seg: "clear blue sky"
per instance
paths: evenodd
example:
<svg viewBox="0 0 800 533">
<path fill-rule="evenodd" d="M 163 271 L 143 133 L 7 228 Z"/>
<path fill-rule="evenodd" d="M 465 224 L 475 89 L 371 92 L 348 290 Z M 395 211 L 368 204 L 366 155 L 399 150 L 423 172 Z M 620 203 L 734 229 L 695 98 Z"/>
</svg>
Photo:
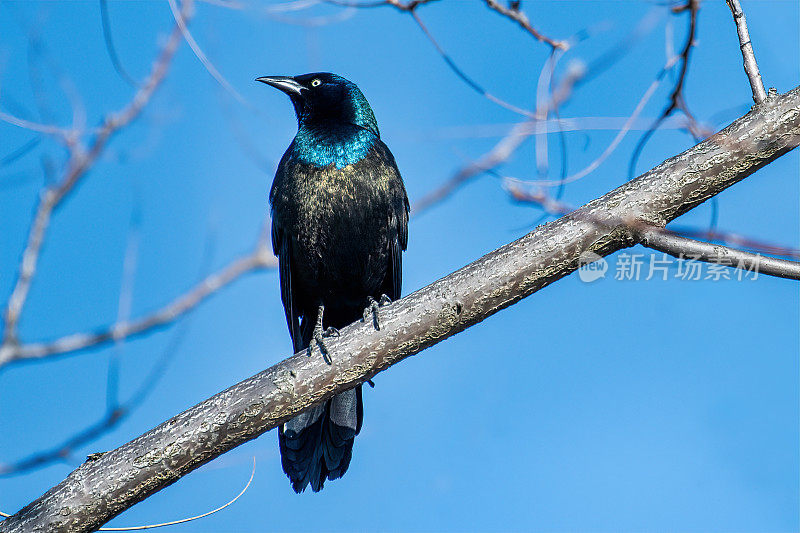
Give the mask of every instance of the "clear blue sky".
<svg viewBox="0 0 800 533">
<path fill-rule="evenodd" d="M 246 483 L 253 455 L 258 465 L 253 485 L 237 504 L 210 518 L 173 528 L 177 531 L 795 531 L 800 528 L 798 290 L 795 282 L 762 276 L 756 281 L 602 280 L 587 285 L 573 275 L 380 375 L 365 393 L 365 421 L 348 474 L 318 494 L 294 495 L 280 468 L 276 435 L 271 432 L 217 459 L 117 518 L 110 525 L 139 525 L 202 513 L 230 499 Z M 328 70 L 357 82 L 374 108 L 384 140 L 396 156 L 412 202 L 448 178 L 461 164 L 488 151 L 519 117 L 479 96 L 454 75 L 409 16 L 390 8 L 351 11 L 325 6 L 276 13 L 274 4 L 242 0 L 257 7 L 239 11 L 199 2 L 191 29 L 206 54 L 252 107 L 244 106 L 222 90 L 184 43 L 164 85 L 139 121 L 119 135 L 54 219 L 20 328 L 23 341 L 38 341 L 110 324 L 116 316 L 128 230 L 137 211 L 142 223 L 131 315 L 148 314 L 251 247 L 264 217 L 274 166 L 295 133 L 295 120 L 287 97 L 252 80 L 258 76 Z M 0 109 L 38 121 L 71 124 L 70 93 L 80 94 L 90 126 L 131 98 L 132 90 L 113 69 L 104 45 L 98 2 L 0 2 Z M 248 276 L 217 294 L 193 314 L 170 365 L 147 400 L 124 424 L 79 454 L 111 449 L 224 388 L 286 357 L 290 351 L 275 271 Z M 580 87 L 562 110 L 563 117 L 627 117 L 665 61 L 665 30 L 671 19 L 676 50 L 683 44 L 687 18 L 671 16 L 655 2 L 541 2 L 522 3 L 537 28 L 559 39 L 589 27 L 591 36 L 561 60 L 589 62 L 614 46 L 648 13 L 660 14 L 650 31 L 607 71 Z M 9 462 L 51 445 L 104 414 L 107 372 L 114 348 L 103 348 L 49 362 L 16 366 L 0 372 L 0 461 Z M 476 178 L 445 202 L 411 222 L 403 291 L 408 294 L 530 230 L 541 211 L 511 202 L 496 177 Z M 533 106 L 535 82 L 549 49 L 476 1 L 447 1 L 419 8 L 419 15 L 458 64 L 489 91 L 519 106 Z M 719 128 L 749 108 L 751 99 L 730 14 L 722 2 L 703 2 L 685 96 L 697 118 Z M 719 228 L 798 248 L 798 155 L 793 152 L 719 196 Z M 9 296 L 38 191 L 44 182 L 43 156 L 59 169 L 65 153 L 46 139 L 37 148 L 0 171 L 0 302 Z M 797 1 L 744 2 L 765 84 L 784 92 L 800 83 Z M 129 72 L 143 77 L 172 21 L 167 1 L 109 2 L 116 51 Z M 180 331 L 174 327 L 121 347 L 120 395 L 130 396 Z M 597 171 L 566 188 L 564 199 L 576 206 L 622 183 L 638 132 L 632 133 Z M 66 476 L 75 464 L 57 464 L 25 476 L 0 479 L 0 510 L 14 512 Z M 580 170 L 606 148 L 616 131 L 579 131 L 567 135 L 570 172 Z M 640 172 L 694 144 L 687 133 L 672 129 L 657 133 L 641 156 Z M 535 179 L 533 143 L 528 142 L 501 171 L 507 175 Z M 32 133 L 0 122 L 0 158 L 31 139 Z M 669 77 L 642 114 L 654 118 L 668 101 Z M 706 204 L 680 219 L 682 225 L 707 226 L 712 208 Z M 285 22 L 331 15 L 334 22 L 313 28 Z M 551 159 L 558 175 L 557 135 L 550 135 Z M 203 263 L 209 241 L 214 246 L 210 265 Z M 30 35 L 38 35 L 41 47 L 29 46 Z"/>
</svg>

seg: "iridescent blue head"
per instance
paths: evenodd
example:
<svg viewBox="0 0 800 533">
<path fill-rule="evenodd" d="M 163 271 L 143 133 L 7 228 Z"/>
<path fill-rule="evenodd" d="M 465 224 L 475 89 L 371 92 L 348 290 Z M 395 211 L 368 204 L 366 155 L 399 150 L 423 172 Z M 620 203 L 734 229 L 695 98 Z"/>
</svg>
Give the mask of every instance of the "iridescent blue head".
<svg viewBox="0 0 800 533">
<path fill-rule="evenodd" d="M 278 76 L 261 77 L 256 80 L 277 88 L 289 96 L 294 106 L 298 122 L 298 133 L 291 148 L 295 157 L 306 162 L 320 166 L 327 166 L 333 163 L 339 168 L 358 162 L 366 155 L 380 136 L 376 119 L 366 99 L 356 85 L 343 77 L 330 73 L 312 73 L 292 77 Z"/>
</svg>

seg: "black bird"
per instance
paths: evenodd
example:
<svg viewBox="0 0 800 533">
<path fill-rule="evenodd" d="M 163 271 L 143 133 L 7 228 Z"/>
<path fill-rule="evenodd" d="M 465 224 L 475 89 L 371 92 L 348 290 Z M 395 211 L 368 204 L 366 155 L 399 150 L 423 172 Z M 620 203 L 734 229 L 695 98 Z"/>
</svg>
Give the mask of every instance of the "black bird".
<svg viewBox="0 0 800 533">
<path fill-rule="evenodd" d="M 393 156 L 381 139 L 373 112 L 357 85 L 333 73 L 315 73 L 291 77 L 263 77 L 256 79 L 287 93 L 293 103 L 298 122 L 298 132 L 280 161 L 270 193 L 273 252 L 278 256 L 282 301 L 295 352 L 307 349 L 310 355 L 316 346 L 328 361 L 324 338 L 362 317 L 374 319 L 375 328 L 379 328 L 378 303 L 401 297 L 401 252 L 406 249 L 409 206 L 405 189 Z M 325 479 L 337 479 L 345 473 L 351 460 L 354 439 L 361 429 L 363 416 L 361 384 L 301 414 L 279 428 L 279 443 L 283 468 L 296 492 L 302 492 L 310 482 L 313 491 L 322 490 Z"/>
</svg>

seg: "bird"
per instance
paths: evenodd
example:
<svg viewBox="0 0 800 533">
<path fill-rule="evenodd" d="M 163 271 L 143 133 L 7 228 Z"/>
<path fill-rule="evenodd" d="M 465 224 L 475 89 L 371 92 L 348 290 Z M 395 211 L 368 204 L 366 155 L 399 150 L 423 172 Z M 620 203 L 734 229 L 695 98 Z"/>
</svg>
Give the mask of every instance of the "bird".
<svg viewBox="0 0 800 533">
<path fill-rule="evenodd" d="M 373 321 L 373 327 L 380 329 L 380 307 L 401 297 L 402 253 L 407 248 L 409 205 L 405 187 L 392 152 L 382 141 L 374 113 L 358 85 L 336 74 L 324 72 L 293 76 L 265 76 L 256 79 L 289 95 L 297 119 L 298 131 L 280 161 L 269 194 L 272 221 L 271 232 L 273 251 L 278 258 L 281 298 L 295 354 L 305 349 L 310 356 L 316 347 L 327 363 L 331 363 L 325 339 L 339 334 L 338 330 L 360 319 Z M 360 432 L 364 418 L 361 383 L 296 416 L 277 429 L 282 467 L 296 493 L 301 493 L 310 485 L 313 492 L 321 491 L 326 480 L 342 478 L 350 464 L 355 436 Z"/>
</svg>

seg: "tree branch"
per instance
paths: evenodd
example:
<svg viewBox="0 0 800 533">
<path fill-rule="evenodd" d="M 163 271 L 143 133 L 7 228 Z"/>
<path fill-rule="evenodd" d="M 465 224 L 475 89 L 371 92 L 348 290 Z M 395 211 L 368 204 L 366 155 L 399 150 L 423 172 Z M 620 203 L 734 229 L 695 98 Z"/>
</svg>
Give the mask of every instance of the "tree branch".
<svg viewBox="0 0 800 533">
<path fill-rule="evenodd" d="M 162 49 L 148 77 L 129 103 L 118 112 L 107 116 L 87 150 L 74 139 L 68 143 L 71 149 L 71 156 L 67 165 L 64 176 L 58 184 L 46 188 L 41 195 L 23 254 L 19 272 L 14 288 L 6 306 L 3 338 L 0 344 L 0 352 L 6 352 L 17 343 L 17 325 L 28 295 L 37 267 L 38 261 L 53 212 L 91 167 L 103 152 L 110 138 L 139 115 L 165 77 L 172 59 L 181 40 L 181 30 L 176 26 L 167 42 Z M 183 5 L 185 19 L 190 13 L 191 1 L 185 1 Z"/>
<path fill-rule="evenodd" d="M 764 256 L 709 243 L 686 238 L 658 228 L 651 228 L 640 231 L 641 244 L 646 247 L 657 250 L 681 259 L 692 259 L 752 271 L 756 273 L 791 279 L 800 280 L 800 263 L 798 262 Z"/>
<path fill-rule="evenodd" d="M 524 29 L 532 36 L 539 41 L 547 44 L 554 49 L 569 50 L 569 42 L 564 40 L 558 41 L 551 38 L 537 31 L 531 24 L 526 14 L 519 9 L 519 1 L 511 3 L 509 7 L 505 7 L 496 0 L 484 0 L 487 6 L 491 9 L 515 22 Z"/>
<path fill-rule="evenodd" d="M 761 103 L 767 97 L 756 60 L 750 38 L 745 16 L 740 4 L 739 0 L 726 0 L 731 11 L 736 25 L 741 51 L 743 56 L 744 68 L 750 83 L 753 95 L 753 99 L 756 104 Z"/>
<path fill-rule="evenodd" d="M 38 359 L 74 352 L 128 338 L 138 336 L 165 326 L 192 310 L 203 301 L 223 287 L 250 272 L 261 269 L 277 267 L 277 260 L 269 249 L 267 243 L 262 238 L 253 252 L 235 260 L 219 271 L 208 276 L 189 291 L 153 313 L 130 322 L 122 322 L 96 332 L 71 334 L 49 342 L 0 345 L 0 367 L 16 361 Z"/>
<path fill-rule="evenodd" d="M 800 250 L 777 245 L 748 238 L 734 233 L 721 231 L 713 229 L 700 229 L 688 227 L 673 226 L 669 228 L 654 228 L 664 233 L 687 242 L 693 237 L 713 242 L 703 242 L 704 245 L 720 246 L 735 254 L 743 252 L 730 246 L 736 246 L 757 252 L 749 254 L 755 257 L 763 257 L 762 254 L 768 254 L 800 259 Z M 564 215 L 573 211 L 574 207 L 545 193 L 543 189 L 529 190 L 520 186 L 521 182 L 513 178 L 504 177 L 497 175 L 504 179 L 504 187 L 515 201 L 532 204 L 540 206 L 546 215 Z M 638 228 L 640 233 L 652 228 L 643 226 Z M 676 247 L 677 252 L 680 253 L 681 249 Z"/>
<path fill-rule="evenodd" d="M 683 95 L 683 91 L 687 75 L 691 53 L 695 45 L 695 40 L 697 29 L 697 19 L 700 6 L 699 0 L 688 0 L 686 4 L 673 8 L 673 13 L 681 13 L 689 10 L 689 19 L 686 39 L 680 55 L 675 58 L 668 58 L 667 64 L 661 70 L 656 79 L 660 81 L 672 67 L 675 61 L 680 61 L 681 65 L 677 80 L 670 95 L 669 103 L 647 131 L 642 136 L 633 150 L 629 164 L 628 176 L 631 180 L 635 175 L 637 161 L 646 144 L 655 132 L 668 117 L 677 110 L 682 111 L 688 120 L 688 129 L 696 141 L 708 135 L 704 128 L 699 127 L 693 115 L 690 111 Z"/>
<path fill-rule="evenodd" d="M 382 329 L 376 332 L 370 323 L 357 322 L 343 329 L 339 338 L 328 341 L 332 365 L 302 352 L 206 400 L 126 444 L 76 468 L 64 481 L 0 524 L 1 532 L 90 532 L 118 514 L 219 455 L 271 429 L 313 405 L 370 378 L 389 367 L 477 323 L 576 270 L 581 252 L 590 250 L 602 256 L 637 243 L 634 227 L 638 224 L 662 226 L 749 175 L 800 144 L 800 86 L 786 95 L 772 97 L 714 136 L 562 218 L 545 225 L 436 282 L 384 308 Z"/>
</svg>

